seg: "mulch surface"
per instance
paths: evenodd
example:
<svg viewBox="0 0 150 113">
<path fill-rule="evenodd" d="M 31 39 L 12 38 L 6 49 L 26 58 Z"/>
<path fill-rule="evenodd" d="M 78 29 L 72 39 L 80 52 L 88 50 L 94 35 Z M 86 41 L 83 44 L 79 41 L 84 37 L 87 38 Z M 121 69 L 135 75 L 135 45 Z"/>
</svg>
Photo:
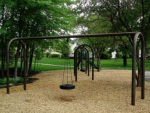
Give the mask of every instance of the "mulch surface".
<svg viewBox="0 0 150 113">
<path fill-rule="evenodd" d="M 40 79 L 32 83 L 27 85 L 27 89 L 25 92 L 23 89 L 23 85 L 15 86 L 10 88 L 10 93 L 8 96 L 6 93 L 6 89 L 0 89 L 0 113 L 150 113 L 150 82 L 145 81 L 145 88 L 146 86 L 145 93 L 146 97 L 144 100 L 140 99 L 141 94 L 141 90 L 138 86 L 136 89 L 136 105 L 131 107 L 131 71 L 127 70 L 103 70 L 99 72 L 95 72 L 95 79 L 93 82 L 91 75 L 89 76 L 82 72 L 78 72 L 78 82 L 75 82 L 75 89 L 71 90 L 62 90 L 59 88 L 62 82 L 62 77 L 63 71 L 49 71 L 40 73 L 33 77 Z M 67 79 L 65 75 L 65 80 Z"/>
</svg>

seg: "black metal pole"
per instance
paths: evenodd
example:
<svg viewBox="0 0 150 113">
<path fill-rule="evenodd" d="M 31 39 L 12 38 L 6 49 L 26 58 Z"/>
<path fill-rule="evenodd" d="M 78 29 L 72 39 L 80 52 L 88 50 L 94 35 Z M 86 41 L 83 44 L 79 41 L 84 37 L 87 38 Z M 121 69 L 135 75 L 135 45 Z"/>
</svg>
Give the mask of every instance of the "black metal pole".
<svg viewBox="0 0 150 113">
<path fill-rule="evenodd" d="M 92 50 L 92 80 L 94 80 L 94 52 Z"/>
<path fill-rule="evenodd" d="M 131 104 L 134 105 L 135 105 L 135 95 L 136 85 L 135 81 L 136 77 L 136 52 L 137 40 L 138 34 L 135 34 L 134 38 L 133 36 L 133 40 L 132 53 L 133 51 L 132 56 L 132 83 L 131 96 Z"/>
<path fill-rule="evenodd" d="M 89 55 L 89 51 L 88 54 L 88 60 L 87 58 L 88 62 L 88 77 L 90 74 L 90 68 L 89 65 L 90 67 L 89 62 L 90 56 Z"/>
<path fill-rule="evenodd" d="M 141 45 L 141 63 L 142 73 L 141 84 L 142 82 L 141 87 L 141 99 L 145 99 L 145 44 L 144 37 L 141 33 L 141 42 L 142 40 Z"/>
<path fill-rule="evenodd" d="M 74 65 L 75 67 L 74 66 L 75 72 L 75 80 L 77 83 L 77 53 L 78 53 L 76 49 L 74 56 L 75 61 L 74 59 Z"/>
<path fill-rule="evenodd" d="M 83 51 L 81 49 L 81 58 L 80 56 L 81 60 L 81 71 L 83 67 L 82 66 L 83 62 L 83 58 L 82 54 L 83 56 Z"/>
</svg>

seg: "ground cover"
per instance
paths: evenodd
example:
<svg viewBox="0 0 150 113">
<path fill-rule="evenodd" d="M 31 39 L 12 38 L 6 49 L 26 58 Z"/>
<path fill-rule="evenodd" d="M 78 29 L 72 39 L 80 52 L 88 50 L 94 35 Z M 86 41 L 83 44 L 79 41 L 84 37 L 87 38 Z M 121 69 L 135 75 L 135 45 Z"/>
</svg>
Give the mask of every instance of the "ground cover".
<svg viewBox="0 0 150 113">
<path fill-rule="evenodd" d="M 95 71 L 95 79 L 93 82 L 91 79 L 91 75 L 89 76 L 82 72 L 78 72 L 79 76 L 78 77 L 78 82 L 75 82 L 76 89 L 68 91 L 62 90 L 59 87 L 62 81 L 62 76 L 63 70 L 58 71 L 49 71 L 40 73 L 34 76 L 34 78 L 38 78 L 39 80 L 31 84 L 27 84 L 27 89 L 25 92 L 22 85 L 10 88 L 11 93 L 8 96 L 6 93 L 6 89 L 0 89 L 0 102 L 1 100 L 0 109 L 1 113 L 58 113 L 111 113 L 149 113 L 150 111 L 149 107 L 150 103 L 150 82 L 145 82 L 146 87 L 145 91 L 146 97 L 143 101 L 140 98 L 141 91 L 139 87 L 136 88 L 136 105 L 131 107 L 131 70 L 103 70 L 99 72 Z"/>
</svg>

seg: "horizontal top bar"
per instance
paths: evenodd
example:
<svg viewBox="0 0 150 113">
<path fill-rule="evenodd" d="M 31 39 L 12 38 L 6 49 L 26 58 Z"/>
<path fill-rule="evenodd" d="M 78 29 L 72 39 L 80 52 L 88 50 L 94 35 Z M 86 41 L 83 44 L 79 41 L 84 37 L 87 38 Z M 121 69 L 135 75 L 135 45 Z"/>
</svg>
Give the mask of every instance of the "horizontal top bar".
<svg viewBox="0 0 150 113">
<path fill-rule="evenodd" d="M 57 39 L 72 38 L 80 38 L 95 37 L 105 37 L 120 36 L 129 36 L 134 35 L 139 32 L 125 32 L 123 33 L 109 33 L 95 34 L 80 35 L 75 35 L 61 36 L 50 36 L 36 37 L 28 37 L 14 38 L 17 40 L 25 40 L 40 39 Z"/>
</svg>

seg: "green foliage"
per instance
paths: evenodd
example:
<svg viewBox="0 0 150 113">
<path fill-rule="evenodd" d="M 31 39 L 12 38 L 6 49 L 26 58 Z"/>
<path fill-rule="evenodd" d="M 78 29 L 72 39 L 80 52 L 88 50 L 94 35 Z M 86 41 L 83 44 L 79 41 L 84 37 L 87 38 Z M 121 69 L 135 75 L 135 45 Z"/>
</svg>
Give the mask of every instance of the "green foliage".
<svg viewBox="0 0 150 113">
<path fill-rule="evenodd" d="M 42 49 L 37 48 L 39 49 L 36 49 L 35 53 L 35 57 L 39 60 L 43 58 L 43 51 L 40 50 Z"/>
<path fill-rule="evenodd" d="M 10 78 L 10 83 L 14 84 L 19 83 L 23 83 L 24 81 L 24 79 L 19 77 L 15 78 Z M 1 78 L 0 81 L 0 85 L 5 85 L 7 81 L 7 79 L 5 78 Z"/>
<path fill-rule="evenodd" d="M 43 36 L 47 36 L 62 35 L 67 34 L 70 30 L 71 32 L 73 25 L 74 27 L 75 14 L 70 6 L 75 3 L 75 2 L 68 0 L 1 0 L 0 3 L 0 37 L 3 37 L 5 40 L 4 47 L 3 45 L 3 50 L 6 50 L 7 43 L 11 39 L 15 37 L 24 37 Z M 37 41 L 31 40 L 33 41 L 29 41 L 23 42 L 28 45 L 29 49 L 31 49 L 34 44 L 35 48 L 35 52 L 36 50 L 35 56 L 39 59 L 43 58 L 42 54 L 43 50 L 51 48 L 53 48 L 53 44 L 55 41 L 54 42 L 50 40 L 35 40 Z M 15 51 L 17 45 L 18 47 L 18 43 L 13 43 L 10 50 L 12 55 L 14 55 L 10 58 L 14 58 Z M 41 48 L 40 50 L 38 49 Z"/>
<path fill-rule="evenodd" d="M 148 47 L 149 49 L 150 45 L 150 38 L 148 38 L 150 35 L 150 9 L 149 11 L 150 1 L 148 0 L 138 0 L 140 1 L 134 0 L 89 0 L 87 5 L 82 4 L 82 2 L 77 11 L 81 14 L 82 12 L 82 17 L 81 15 L 78 22 L 81 27 L 82 23 L 83 23 L 85 27 L 89 26 L 88 29 L 88 31 L 97 31 L 100 29 L 99 33 L 111 32 L 135 32 L 139 31 L 143 33 L 145 37 L 147 49 Z M 125 55 L 130 56 L 132 51 L 131 50 L 132 39 L 130 37 L 121 39 L 121 37 L 120 37 L 116 39 L 118 40 L 112 41 L 115 44 L 114 47 L 110 47 L 113 48 L 114 48 L 120 52 L 122 51 L 122 54 L 127 54 Z M 109 26 L 106 24 L 109 23 Z M 86 20 L 85 22 L 82 20 Z M 148 49 L 147 50 L 146 52 L 148 52 Z M 98 22 L 99 20 L 99 24 Z"/>
<path fill-rule="evenodd" d="M 62 57 L 64 58 L 71 53 L 71 48 L 69 42 L 67 44 L 67 40 L 60 40 L 59 42 L 55 43 L 54 48 L 54 50 L 60 53 L 61 53 Z"/>
<path fill-rule="evenodd" d="M 58 54 L 51 54 L 51 58 L 60 58 L 60 55 Z"/>
<path fill-rule="evenodd" d="M 1 85 L 5 85 L 6 83 L 6 78 L 2 78 L 4 79 L 0 79 L 0 83 Z"/>
<path fill-rule="evenodd" d="M 85 7 L 79 6 L 77 10 L 78 13 L 83 15 L 79 17 L 78 16 L 77 24 L 78 26 L 83 27 L 83 29 L 81 32 L 84 34 L 91 34 L 106 33 L 111 32 L 111 23 L 107 20 L 106 19 L 106 18 L 100 15 L 92 12 L 93 11 L 88 10 L 88 7 Z M 80 39 L 81 42 L 79 43 L 85 43 L 91 46 L 94 50 L 95 56 L 96 58 L 100 58 L 103 53 L 107 51 L 108 48 L 113 48 L 114 46 L 113 39 L 108 37 L 106 38 L 102 38 L 98 37 L 100 38 L 95 38 L 89 39 L 91 38 L 85 39 Z M 87 30 L 84 29 L 85 28 L 87 28 Z"/>
<path fill-rule="evenodd" d="M 111 58 L 111 54 L 107 53 L 103 53 L 101 56 L 101 59 L 110 59 Z"/>
<path fill-rule="evenodd" d="M 118 51 L 116 55 L 116 58 L 122 58 L 123 56 L 123 54 L 122 53 Z"/>
</svg>

